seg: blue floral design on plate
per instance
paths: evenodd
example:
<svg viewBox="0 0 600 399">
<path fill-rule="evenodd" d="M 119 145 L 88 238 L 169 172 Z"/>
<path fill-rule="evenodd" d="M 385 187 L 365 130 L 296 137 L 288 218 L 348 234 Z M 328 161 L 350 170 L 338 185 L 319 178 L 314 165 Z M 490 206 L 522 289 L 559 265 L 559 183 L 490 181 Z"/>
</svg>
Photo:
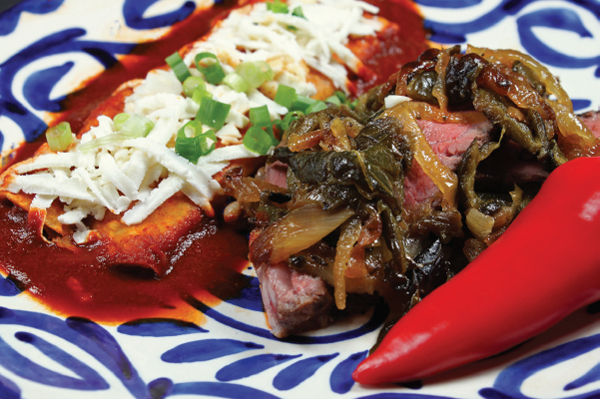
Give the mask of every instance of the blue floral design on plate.
<svg viewBox="0 0 600 399">
<path fill-rule="evenodd" d="M 94 397 L 168 398 L 182 395 L 229 398 L 298 398 L 311 397 L 429 399 L 467 399 L 476 396 L 483 399 L 518 399 L 544 397 L 583 399 L 600 397 L 600 363 L 596 360 L 600 347 L 599 304 L 591 305 L 588 312 L 579 311 L 555 328 L 512 351 L 453 372 L 452 382 L 459 378 L 468 389 L 453 387 L 440 395 L 439 380 L 426 380 L 403 385 L 366 389 L 355 384 L 351 377 L 352 370 L 364 358 L 388 312 L 386 306 L 379 306 L 369 315 L 322 332 L 277 340 L 269 332 L 263 317 L 257 280 L 247 270 L 248 287 L 240 296 L 212 307 L 193 297 L 186 300 L 206 322 L 198 324 L 172 319 L 137 319 L 113 328 L 75 317 L 62 318 L 40 311 L 9 278 L 0 277 L 0 398 L 10 399 L 59 396 L 66 398 L 80 398 L 93 391 Z M 506 33 L 526 51 L 550 67 L 559 69 L 568 91 L 575 91 L 574 108 L 581 111 L 600 107 L 600 90 L 591 91 L 588 87 L 600 87 L 600 3 L 591 0 L 557 1 L 546 7 L 543 2 L 531 0 L 415 0 L 425 10 L 426 26 L 432 30 L 432 39 L 440 43 L 459 44 L 478 40 L 502 24 L 510 27 Z M 113 40 L 92 40 L 87 37 L 88 30 L 96 21 L 77 21 L 75 26 L 55 29 L 47 36 L 29 28 L 26 41 L 19 33 L 32 25 L 26 16 L 35 16 L 37 24 L 44 24 L 43 17 L 65 12 L 73 0 L 26 0 L 0 14 L 0 39 L 20 41 L 17 50 L 4 53 L 0 63 L 0 131 L 0 146 L 5 150 L 17 144 L 13 126 L 17 126 L 26 140 L 31 141 L 47 128 L 40 112 L 61 112 L 61 98 L 53 98 L 51 92 L 77 65 L 67 54 L 85 54 L 106 69 L 118 61 L 118 57 L 131 52 L 136 43 Z M 133 30 L 148 31 L 169 26 L 190 16 L 201 2 L 179 1 L 172 11 L 150 17 L 144 15 L 158 0 L 107 0 L 106 4 L 116 5 L 125 24 Z M 531 392 L 527 386 L 529 379 L 546 378 L 550 369 L 568 370 L 574 364 L 580 368 L 578 376 L 552 383 L 560 388 L 547 392 Z M 593 44 L 580 51 L 568 51 L 546 36 L 549 30 Z M 35 62 L 44 65 L 44 58 L 59 57 L 65 61 L 28 71 L 27 67 Z M 499 35 L 490 47 L 503 47 L 503 38 Z M 486 368 L 485 378 L 477 379 L 474 372 Z M 451 12 L 460 12 L 460 18 L 450 16 Z M 3 118 L 14 124 L 2 124 Z M 16 76 L 29 73 L 18 81 Z M 434 381 L 436 394 L 430 389 Z"/>
<path fill-rule="evenodd" d="M 192 1 L 185 2 L 179 9 L 169 13 L 154 17 L 148 18 L 144 18 L 144 13 L 148 8 L 159 0 L 125 0 L 123 7 L 123 14 L 127 25 L 135 29 L 146 30 L 170 26 L 187 18 L 196 8 L 196 4 Z"/>
<path fill-rule="evenodd" d="M 46 1 L 32 0 L 23 0 L 4 12 L 0 13 L 0 36 L 4 36 L 12 33 L 15 29 L 23 12 L 38 14 L 45 14 L 54 12 L 63 4 L 64 0 L 50 0 Z"/>
</svg>

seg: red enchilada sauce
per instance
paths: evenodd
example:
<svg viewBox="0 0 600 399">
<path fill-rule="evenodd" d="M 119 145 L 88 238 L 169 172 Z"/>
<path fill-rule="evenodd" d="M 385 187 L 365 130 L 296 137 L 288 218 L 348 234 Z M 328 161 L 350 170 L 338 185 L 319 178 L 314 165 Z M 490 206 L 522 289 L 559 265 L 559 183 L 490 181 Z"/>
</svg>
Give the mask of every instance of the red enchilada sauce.
<svg viewBox="0 0 600 399">
<path fill-rule="evenodd" d="M 216 297 L 223 298 L 235 296 L 244 283 L 239 272 L 248 267 L 246 236 L 227 226 L 218 218 L 205 217 L 184 236 L 179 238 L 177 247 L 168 254 L 170 272 L 158 279 L 151 272 L 125 266 L 117 268 L 108 266 L 101 244 L 82 246 L 72 252 L 38 238 L 27 213 L 8 202 L 1 202 L 0 207 L 0 267 L 5 274 L 51 310 L 66 316 L 77 316 L 89 318 L 99 322 L 117 323 L 145 317 L 173 317 L 198 322 L 202 316 L 188 305 L 183 298 L 192 295 L 212 304 Z M 169 35 L 153 43 L 138 46 L 133 53 L 68 97 L 63 104 L 66 110 L 58 119 L 69 121 L 76 132 L 82 127 L 85 119 L 123 82 L 135 78 L 143 78 L 149 70 L 163 65 L 165 57 L 177 49 L 205 34 L 215 19 L 223 17 L 232 6 L 230 1 L 212 9 L 201 11 L 175 26 Z M 381 33 L 378 42 L 366 38 L 362 59 L 371 72 L 370 81 L 356 81 L 356 88 L 359 94 L 384 81 L 404 63 L 415 59 L 427 46 L 422 21 L 411 2 L 404 0 L 387 1 L 371 0 L 380 10 L 379 15 L 400 25 L 400 29 Z M 29 157 L 40 143 L 25 144 L 14 161 Z"/>
</svg>

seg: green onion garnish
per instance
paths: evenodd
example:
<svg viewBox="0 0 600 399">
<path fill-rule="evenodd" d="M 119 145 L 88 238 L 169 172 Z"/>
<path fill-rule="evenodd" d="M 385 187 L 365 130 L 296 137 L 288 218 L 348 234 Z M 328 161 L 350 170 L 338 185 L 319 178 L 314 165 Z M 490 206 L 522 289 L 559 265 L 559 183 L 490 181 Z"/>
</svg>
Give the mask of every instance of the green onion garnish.
<svg viewBox="0 0 600 399">
<path fill-rule="evenodd" d="M 288 130 L 293 121 L 304 115 L 301 111 L 291 111 L 286 114 L 283 119 L 281 125 L 281 129 L 284 131 Z"/>
<path fill-rule="evenodd" d="M 273 126 L 269 126 L 265 129 L 269 136 L 271 141 L 272 146 L 276 146 L 281 142 L 275 137 L 274 133 L 274 129 Z"/>
<path fill-rule="evenodd" d="M 279 119 L 277 119 L 273 121 L 273 125 L 272 126 L 276 128 L 279 132 L 283 132 L 286 130 L 282 128 L 283 121 Z"/>
<path fill-rule="evenodd" d="M 243 138 L 243 145 L 249 150 L 253 152 L 257 153 L 261 155 L 266 155 L 272 146 L 274 145 L 272 136 L 261 128 L 255 126 L 251 126 L 246 132 Z"/>
<path fill-rule="evenodd" d="M 182 130 L 182 128 L 184 133 L 185 133 L 186 137 L 196 137 L 202 134 L 202 123 L 199 121 L 195 120 L 191 120 L 183 126 L 180 130 Z"/>
<path fill-rule="evenodd" d="M 295 110 L 300 111 L 306 114 L 306 111 L 308 107 L 317 101 L 311 98 L 305 96 L 297 95 L 295 99 L 292 103 L 291 109 L 289 110 Z"/>
<path fill-rule="evenodd" d="M 113 120 L 115 131 L 119 131 L 127 120 L 128 120 L 131 115 L 128 113 L 121 113 L 116 115 L 113 119 Z"/>
<path fill-rule="evenodd" d="M 212 99 L 212 94 L 206 90 L 199 87 L 194 90 L 194 91 L 192 95 L 192 100 L 198 104 L 202 103 L 201 102 L 201 99 L 205 97 L 208 98 Z"/>
<path fill-rule="evenodd" d="M 175 143 L 175 152 L 179 155 L 185 158 L 189 161 L 195 164 L 201 155 L 201 151 L 198 145 L 198 141 L 196 137 L 188 137 L 185 133 L 185 126 L 178 131 Z"/>
<path fill-rule="evenodd" d="M 208 82 L 215 85 L 221 83 L 221 82 L 225 76 L 225 73 L 222 68 L 218 59 L 214 54 L 208 52 L 204 52 L 199 54 L 195 58 L 195 63 L 197 68 L 205 77 Z"/>
<path fill-rule="evenodd" d="M 210 130 L 205 133 L 202 133 L 202 124 L 194 119 L 185 125 L 178 131 L 175 143 L 175 152 L 189 161 L 196 164 L 200 156 L 206 155 L 214 150 L 217 139 L 214 131 Z"/>
<path fill-rule="evenodd" d="M 267 105 L 264 105 L 260 107 L 250 108 L 249 113 L 249 118 L 252 125 L 258 127 L 267 127 L 272 125 L 271 119 Z"/>
<path fill-rule="evenodd" d="M 281 84 L 280 84 L 276 93 L 274 100 L 276 103 L 281 105 L 289 109 L 291 109 L 293 103 L 296 98 L 296 91 L 294 88 Z"/>
<path fill-rule="evenodd" d="M 191 74 L 188 68 L 184 63 L 181 57 L 178 52 L 173 53 L 173 54 L 166 58 L 166 62 L 173 71 L 178 79 L 182 82 L 192 75 Z"/>
<path fill-rule="evenodd" d="M 222 128 L 231 108 L 231 104 L 225 104 L 207 97 L 201 97 L 200 106 L 195 120 L 199 120 L 203 124 L 218 130 Z"/>
<path fill-rule="evenodd" d="M 264 61 L 247 61 L 241 63 L 237 65 L 235 69 L 236 73 L 242 77 L 248 84 L 250 89 L 256 88 L 260 86 L 264 83 L 273 79 L 274 73 L 268 63 Z"/>
<path fill-rule="evenodd" d="M 208 131 L 197 137 L 199 144 L 200 149 L 201 147 L 201 156 L 206 155 L 213 151 L 215 148 L 217 140 L 216 133 L 212 130 L 208 130 Z"/>
<path fill-rule="evenodd" d="M 201 78 L 196 76 L 189 76 L 183 83 L 183 91 L 186 97 L 192 97 L 195 90 L 197 89 L 206 90 L 206 85 L 205 81 Z"/>
<path fill-rule="evenodd" d="M 234 90 L 240 93 L 248 91 L 250 87 L 246 80 L 236 73 L 231 73 L 226 76 L 222 81 Z"/>
<path fill-rule="evenodd" d="M 306 19 L 305 15 L 304 17 L 303 11 L 301 6 L 297 6 L 299 7 L 294 8 L 293 12 L 292 10 L 292 15 L 302 18 Z"/>
<path fill-rule="evenodd" d="M 341 106 L 342 102 L 338 96 L 334 94 L 326 99 L 325 102 L 333 104 L 337 106 Z"/>
<path fill-rule="evenodd" d="M 333 93 L 337 96 L 342 103 L 346 103 L 348 100 L 347 95 L 342 91 L 338 90 Z"/>
<path fill-rule="evenodd" d="M 328 108 L 325 102 L 321 101 L 316 101 L 308 107 L 305 112 L 308 114 L 320 111 Z"/>
<path fill-rule="evenodd" d="M 133 114 L 129 116 L 121 125 L 118 131 L 125 136 L 129 138 L 145 137 L 154 127 L 154 123 L 148 119 L 142 116 Z"/>
<path fill-rule="evenodd" d="M 48 143 L 51 150 L 56 152 L 59 151 L 64 151 L 68 149 L 70 145 L 73 141 L 73 137 L 70 125 L 68 122 L 62 122 L 50 128 L 46 132 L 46 138 Z"/>
<path fill-rule="evenodd" d="M 266 2 L 267 8 L 267 10 L 271 11 L 274 13 L 278 13 L 287 14 L 289 10 L 286 3 L 283 3 L 279 0 L 275 0 L 273 1 L 268 1 Z"/>
</svg>

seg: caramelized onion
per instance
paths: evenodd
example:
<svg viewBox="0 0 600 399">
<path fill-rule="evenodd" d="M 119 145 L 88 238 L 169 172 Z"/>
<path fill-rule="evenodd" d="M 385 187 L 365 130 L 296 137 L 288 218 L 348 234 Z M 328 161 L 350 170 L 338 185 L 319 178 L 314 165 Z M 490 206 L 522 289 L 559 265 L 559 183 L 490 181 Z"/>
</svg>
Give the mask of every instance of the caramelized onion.
<svg viewBox="0 0 600 399">
<path fill-rule="evenodd" d="M 382 115 L 383 117 L 392 116 L 397 118 L 403 123 L 403 133 L 408 140 L 414 158 L 442 193 L 448 204 L 454 208 L 456 205 L 456 196 L 458 184 L 458 179 L 455 173 L 441 162 L 427 141 L 422 131 L 416 121 L 414 114 L 409 105 L 412 102 L 405 102 L 385 111 Z"/>
<path fill-rule="evenodd" d="M 576 135 L 582 138 L 584 142 L 587 146 L 591 146 L 596 142 L 596 138 L 588 127 L 584 124 L 581 121 L 578 117 L 568 110 L 568 108 L 559 102 L 548 101 L 556 115 L 556 122 L 560 132 L 563 137 L 567 137 L 571 135 Z"/>
<path fill-rule="evenodd" d="M 265 248 L 271 248 L 270 263 L 273 264 L 286 260 L 292 255 L 301 251 L 313 245 L 325 237 L 332 232 L 354 214 L 353 210 L 343 209 L 333 212 L 322 210 L 319 206 L 307 205 L 302 207 L 295 209 L 290 212 L 277 222 L 268 227 L 261 235 L 267 234 L 268 241 Z"/>
<path fill-rule="evenodd" d="M 344 309 L 346 306 L 346 270 L 348 266 L 354 246 L 360 237 L 361 227 L 360 219 L 354 218 L 344 224 L 336 247 L 336 252 L 333 270 L 333 282 L 335 303 L 338 309 Z"/>
<path fill-rule="evenodd" d="M 337 143 L 335 143 L 334 148 L 338 151 L 348 151 L 352 149 L 348 135 L 346 131 L 346 127 L 340 118 L 336 118 L 331 121 L 330 128 L 334 137 L 336 138 Z"/>
<path fill-rule="evenodd" d="M 325 134 L 325 130 L 317 130 L 309 132 L 302 134 L 290 134 L 287 143 L 289 149 L 294 152 L 299 152 L 303 150 L 308 149 L 318 144 L 323 138 Z"/>
<path fill-rule="evenodd" d="M 242 176 L 231 173 L 225 175 L 223 185 L 225 194 L 234 197 L 239 201 L 246 202 L 258 202 L 262 191 L 284 192 L 286 190 L 283 188 L 262 180 L 246 176 Z"/>
<path fill-rule="evenodd" d="M 568 95 L 559 83 L 558 78 L 551 74 L 547 68 L 537 61 L 528 55 L 512 50 L 493 50 L 485 48 L 479 48 L 469 45 L 467 48 L 467 53 L 472 52 L 481 56 L 492 63 L 497 62 L 510 66 L 514 61 L 518 61 L 530 69 L 546 87 L 547 91 L 556 96 L 556 101 L 549 100 L 545 103 L 549 104 L 556 115 L 556 121 L 562 136 L 565 137 L 575 134 L 582 138 L 587 147 L 593 145 L 596 141 L 596 139 L 588 127 L 583 124 L 573 113 L 573 108 L 572 103 Z M 509 97 L 518 105 L 523 108 L 532 108 L 535 95 L 530 93 L 525 94 L 523 89 L 517 85 L 513 85 L 509 90 Z M 537 93 L 533 89 L 530 91 Z"/>
<path fill-rule="evenodd" d="M 454 123 L 475 124 L 487 121 L 487 119 L 483 113 L 478 111 L 470 111 L 448 112 L 430 104 L 423 102 L 411 101 L 406 104 L 413 112 L 416 117 L 420 119 L 444 123 Z"/>
<path fill-rule="evenodd" d="M 468 44 L 466 52 L 468 53 L 472 52 L 481 56 L 492 63 L 497 62 L 503 63 L 509 67 L 515 61 L 519 61 L 532 70 L 539 79 L 546 87 L 548 91 L 556 96 L 558 102 L 564 105 L 572 112 L 573 110 L 571 101 L 568 95 L 559 83 L 558 78 L 553 75 L 546 67 L 530 56 L 514 50 L 493 50 L 486 48 L 479 48 Z"/>
<path fill-rule="evenodd" d="M 477 84 L 487 87 L 499 95 L 509 97 L 519 108 L 535 110 L 543 119 L 548 119 L 552 111 L 541 96 L 534 88 L 529 81 L 522 76 L 515 73 L 503 64 L 487 64 L 480 73 L 477 79 Z"/>
<path fill-rule="evenodd" d="M 433 87 L 432 94 L 438 101 L 439 106 L 442 111 L 446 112 L 448 104 L 448 98 L 445 93 L 446 91 L 445 83 L 446 81 L 446 72 L 448 64 L 450 60 L 450 55 L 448 51 L 443 51 L 438 54 L 438 60 L 435 67 L 438 77 Z"/>
<path fill-rule="evenodd" d="M 467 211 L 466 218 L 466 223 L 469 229 L 476 238 L 482 240 L 491 233 L 494 226 L 494 219 L 492 216 L 486 215 L 474 208 L 472 208 Z"/>
</svg>

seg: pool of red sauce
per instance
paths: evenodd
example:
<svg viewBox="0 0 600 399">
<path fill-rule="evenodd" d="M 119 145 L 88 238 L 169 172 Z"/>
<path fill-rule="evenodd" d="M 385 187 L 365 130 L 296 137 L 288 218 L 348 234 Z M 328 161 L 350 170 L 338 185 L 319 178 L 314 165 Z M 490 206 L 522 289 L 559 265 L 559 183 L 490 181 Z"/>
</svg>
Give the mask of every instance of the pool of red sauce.
<svg viewBox="0 0 600 399">
<path fill-rule="evenodd" d="M 66 316 L 79 316 L 106 323 L 118 323 L 140 318 L 168 317 L 201 322 L 203 317 L 185 302 L 184 298 L 191 295 L 214 305 L 222 298 L 234 297 L 245 284 L 239 272 L 249 266 L 247 260 L 247 241 L 244 233 L 237 232 L 217 218 L 206 218 L 182 239 L 178 248 L 169 254 L 171 272 L 159 279 L 147 274 L 123 273 L 107 267 L 103 260 L 101 248 L 90 246 L 78 248 L 75 253 L 58 247 L 37 237 L 28 226 L 26 213 L 7 203 L 0 203 L 0 269 L 39 302 L 54 312 Z M 149 70 L 163 65 L 166 56 L 206 33 L 210 27 L 210 22 L 225 16 L 235 3 L 226 1 L 211 9 L 199 11 L 185 21 L 176 24 L 167 36 L 151 43 L 139 45 L 133 52 L 99 76 L 85 83 L 82 88 L 69 96 L 63 103 L 65 111 L 56 119 L 69 121 L 74 131 L 78 131 L 87 115 L 112 93 L 122 83 L 133 78 L 143 78 Z M 383 38 L 384 44 L 365 63 L 376 75 L 370 82 L 357 82 L 359 93 L 384 81 L 404 63 L 415 59 L 427 46 L 421 18 L 411 2 L 403 0 L 370 0 L 381 9 L 379 15 L 401 25 L 400 34 Z M 42 141 L 22 145 L 14 161 L 30 157 Z"/>
</svg>

